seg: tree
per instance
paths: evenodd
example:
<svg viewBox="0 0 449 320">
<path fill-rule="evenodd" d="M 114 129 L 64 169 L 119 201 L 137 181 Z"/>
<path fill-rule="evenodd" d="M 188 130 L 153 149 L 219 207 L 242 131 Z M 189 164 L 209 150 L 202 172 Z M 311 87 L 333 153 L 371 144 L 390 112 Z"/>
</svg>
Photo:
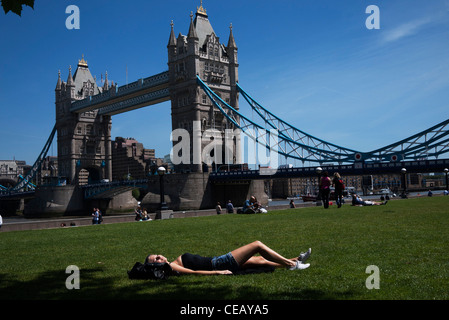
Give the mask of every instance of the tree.
<svg viewBox="0 0 449 320">
<path fill-rule="evenodd" d="M 24 5 L 28 6 L 34 9 L 34 1 L 36 0 L 1 0 L 1 4 L 4 10 L 5 14 L 6 14 L 10 11 L 20 16 Z"/>
</svg>

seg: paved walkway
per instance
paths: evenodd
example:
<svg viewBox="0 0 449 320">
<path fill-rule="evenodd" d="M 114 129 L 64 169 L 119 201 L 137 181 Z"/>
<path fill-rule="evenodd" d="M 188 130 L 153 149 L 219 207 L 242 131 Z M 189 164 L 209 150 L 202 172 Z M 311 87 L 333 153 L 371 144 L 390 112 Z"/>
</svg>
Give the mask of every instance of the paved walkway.
<svg viewBox="0 0 449 320">
<path fill-rule="evenodd" d="M 92 217 L 75 217 L 65 216 L 67 217 L 53 218 L 34 218 L 28 219 L 21 217 L 4 217 L 2 227 L 0 228 L 0 232 L 44 229 L 61 228 L 66 228 L 76 226 L 87 226 L 92 225 Z M 206 210 L 178 211 L 173 212 L 172 218 L 184 218 L 216 215 L 215 209 L 208 209 Z M 102 224 L 133 222 L 135 221 L 135 213 L 128 213 L 130 214 L 112 215 L 104 215 Z M 287 209 L 289 205 L 281 205 L 279 206 L 272 206 L 268 207 L 269 212 L 271 210 Z M 312 206 L 316 204 L 312 202 L 297 204 L 297 208 Z M 155 219 L 155 213 L 149 213 L 151 219 Z M 151 223 L 151 220 L 146 222 Z"/>
</svg>

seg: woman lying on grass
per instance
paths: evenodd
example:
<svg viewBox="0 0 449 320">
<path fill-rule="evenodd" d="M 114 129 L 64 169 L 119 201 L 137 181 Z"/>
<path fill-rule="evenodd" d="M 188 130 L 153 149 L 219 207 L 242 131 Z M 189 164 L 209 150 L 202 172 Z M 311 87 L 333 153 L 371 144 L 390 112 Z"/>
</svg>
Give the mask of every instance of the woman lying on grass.
<svg viewBox="0 0 449 320">
<path fill-rule="evenodd" d="M 383 202 L 369 201 L 364 200 L 359 196 L 357 194 L 353 194 L 352 197 L 352 205 L 355 206 L 363 206 L 382 205 L 386 205 L 388 201 Z"/>
<path fill-rule="evenodd" d="M 263 267 L 272 267 L 276 268 L 285 267 L 291 270 L 307 269 L 310 264 L 305 264 L 311 253 L 311 249 L 295 258 L 289 259 L 285 258 L 258 240 L 236 249 L 224 255 L 211 258 L 187 253 L 180 256 L 174 261 L 170 263 L 163 255 L 148 255 L 145 262 L 150 263 L 169 263 L 173 271 L 183 274 L 197 274 L 204 275 L 227 274 L 231 274 L 244 269 Z M 260 254 L 260 256 L 255 256 L 255 254 Z"/>
</svg>

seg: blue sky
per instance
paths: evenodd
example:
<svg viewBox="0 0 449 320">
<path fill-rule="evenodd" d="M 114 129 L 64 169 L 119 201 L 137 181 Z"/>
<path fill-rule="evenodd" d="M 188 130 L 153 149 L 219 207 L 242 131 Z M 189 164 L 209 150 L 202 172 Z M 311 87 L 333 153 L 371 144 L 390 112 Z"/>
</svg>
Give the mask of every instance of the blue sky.
<svg viewBox="0 0 449 320">
<path fill-rule="evenodd" d="M 407 137 L 449 118 L 449 0 L 339 0 L 306 1 L 302 0 L 230 0 L 226 1 L 204 0 L 203 5 L 221 42 L 227 44 L 231 22 L 239 54 L 239 81 L 241 86 L 262 105 L 301 130 L 338 145 L 362 151 L 371 151 Z M 172 19 L 176 34 L 187 34 L 191 11 L 195 12 L 201 0 L 144 1 L 92 0 L 64 1 L 36 0 L 34 10 L 25 6 L 22 16 L 0 13 L 0 159 L 16 159 L 34 163 L 55 124 L 54 90 L 60 69 L 63 80 L 67 79 L 69 66 L 75 67 L 83 55 L 98 82 L 107 70 L 109 78 L 120 85 L 167 70 L 167 45 Z M 171 130 L 170 103 L 166 102 L 112 117 L 112 136 L 134 137 L 148 148 L 154 148 L 158 157 L 168 154 L 171 148 L 169 137 Z M 66 7 L 74 4 L 80 8 L 80 30 L 68 30 L 65 25 Z M 365 21 L 369 16 L 365 11 L 368 5 L 377 5 L 380 11 L 380 29 L 367 30 Z M 239 106 L 250 115 L 242 98 Z M 55 144 L 49 153 L 57 155 Z"/>
</svg>

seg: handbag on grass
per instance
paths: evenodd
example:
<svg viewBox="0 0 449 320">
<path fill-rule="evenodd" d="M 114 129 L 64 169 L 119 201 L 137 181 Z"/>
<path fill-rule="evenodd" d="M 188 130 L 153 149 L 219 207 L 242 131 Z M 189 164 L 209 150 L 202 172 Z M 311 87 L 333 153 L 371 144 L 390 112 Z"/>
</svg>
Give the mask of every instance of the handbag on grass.
<svg viewBox="0 0 449 320">
<path fill-rule="evenodd" d="M 168 278 L 168 277 L 174 273 L 171 267 L 168 263 L 146 263 L 136 262 L 132 269 L 129 271 L 127 271 L 129 279 L 159 279 L 164 280 Z"/>
</svg>

